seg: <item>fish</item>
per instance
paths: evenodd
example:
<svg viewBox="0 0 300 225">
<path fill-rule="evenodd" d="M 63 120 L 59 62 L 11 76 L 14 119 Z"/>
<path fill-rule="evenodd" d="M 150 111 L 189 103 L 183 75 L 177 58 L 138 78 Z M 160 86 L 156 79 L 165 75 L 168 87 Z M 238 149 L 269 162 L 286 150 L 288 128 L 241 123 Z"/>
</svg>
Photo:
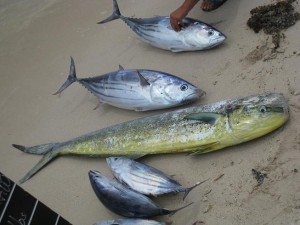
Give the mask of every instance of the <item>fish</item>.
<svg viewBox="0 0 300 225">
<path fill-rule="evenodd" d="M 55 95 L 59 94 L 74 82 L 78 82 L 86 88 L 99 99 L 100 103 L 105 103 L 119 108 L 138 111 L 145 111 L 163 109 L 183 105 L 197 101 L 199 98 L 206 95 L 204 91 L 200 89 L 188 82 L 180 78 L 170 74 L 159 71 L 142 69 L 134 70 L 135 69 L 125 70 L 121 65 L 119 70 L 95 77 L 78 79 L 76 75 L 75 63 L 73 58 L 71 57 L 70 71 L 67 80 L 54 94 Z"/>
<path fill-rule="evenodd" d="M 125 157 L 110 157 L 106 159 L 108 165 L 113 173 L 114 177 L 118 180 L 137 192 L 147 195 L 156 196 L 164 194 L 169 193 L 185 192 L 183 199 L 183 201 L 190 191 L 204 182 L 198 182 L 191 187 L 185 187 L 180 184 L 169 176 L 157 169 L 147 165 Z"/>
<path fill-rule="evenodd" d="M 96 195 L 101 202 L 109 209 L 115 213 L 122 216 L 132 218 L 146 218 L 163 215 L 172 215 L 181 210 L 192 204 L 191 203 L 178 209 L 172 210 L 162 208 L 155 204 L 151 199 L 144 195 L 134 191 L 115 181 L 105 176 L 98 171 L 92 170 L 88 172 L 91 184 L 91 185 Z"/>
<path fill-rule="evenodd" d="M 193 106 L 181 109 L 178 109 L 121 123 L 80 136 L 64 142 L 55 142 L 28 147 L 23 145 L 13 144 L 15 148 L 26 153 L 43 155 L 42 159 L 18 182 L 22 183 L 26 181 L 52 160 L 58 156 L 67 155 L 78 155 L 94 157 L 102 157 L 123 156 L 135 159 L 145 156 L 145 155 L 179 153 L 188 153 L 191 155 L 202 154 L 214 151 L 255 139 L 271 132 L 282 126 L 289 119 L 289 110 L 287 102 L 282 93 L 261 93 L 263 94 L 253 95 L 246 97 L 219 101 L 214 103 Z"/>
<path fill-rule="evenodd" d="M 226 40 L 226 36 L 215 28 L 208 24 L 198 20 L 186 17 L 182 21 L 182 29 L 178 32 L 174 31 L 170 24 L 170 16 L 160 16 L 149 18 L 131 18 L 123 16 L 121 14 L 116 0 L 113 0 L 113 12 L 111 16 L 97 23 L 99 24 L 103 24 L 119 18 L 125 22 L 140 38 L 143 41 L 155 47 L 176 52 L 189 51 L 204 50 L 212 48 L 221 44 Z"/>
<path fill-rule="evenodd" d="M 95 225 L 165 225 L 165 223 L 163 222 L 158 222 L 153 220 L 137 219 L 118 219 L 114 220 L 100 221 L 94 224 Z"/>
</svg>

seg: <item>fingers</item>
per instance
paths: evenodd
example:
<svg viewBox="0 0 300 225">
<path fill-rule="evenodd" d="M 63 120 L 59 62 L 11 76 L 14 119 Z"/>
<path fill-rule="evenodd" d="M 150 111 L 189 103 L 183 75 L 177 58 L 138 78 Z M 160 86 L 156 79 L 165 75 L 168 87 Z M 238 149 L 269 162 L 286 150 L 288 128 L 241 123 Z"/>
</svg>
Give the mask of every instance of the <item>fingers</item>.
<svg viewBox="0 0 300 225">
<path fill-rule="evenodd" d="M 173 29 L 177 32 L 181 30 L 182 24 L 182 20 L 186 15 L 187 14 L 183 9 L 179 8 L 178 9 L 171 13 L 170 16 L 170 23 Z"/>
<path fill-rule="evenodd" d="M 176 32 L 180 31 L 181 28 L 180 23 L 177 19 L 172 19 L 171 17 L 170 22 L 172 27 Z"/>
<path fill-rule="evenodd" d="M 181 20 L 180 20 L 175 17 L 170 16 L 170 22 L 171 26 L 174 30 L 175 31 L 177 32 L 181 30 L 182 24 Z"/>
</svg>

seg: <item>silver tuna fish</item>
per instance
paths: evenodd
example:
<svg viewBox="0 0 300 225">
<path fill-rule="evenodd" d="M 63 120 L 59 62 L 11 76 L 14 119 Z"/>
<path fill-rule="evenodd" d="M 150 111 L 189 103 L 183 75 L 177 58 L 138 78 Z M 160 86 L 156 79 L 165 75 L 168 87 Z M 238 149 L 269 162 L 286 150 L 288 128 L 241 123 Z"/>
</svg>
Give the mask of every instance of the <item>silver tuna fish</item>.
<svg viewBox="0 0 300 225">
<path fill-rule="evenodd" d="M 190 187 L 185 187 L 180 184 L 176 181 L 162 172 L 150 166 L 135 161 L 126 157 L 110 157 L 106 159 L 108 165 L 116 178 L 121 182 L 125 184 L 134 190 L 142 194 L 156 196 L 168 193 L 185 192 L 183 199 L 184 199 L 192 189 L 204 182 L 197 182 L 194 186 Z"/>
<path fill-rule="evenodd" d="M 93 225 L 165 225 L 165 223 L 163 222 L 158 222 L 153 220 L 135 219 L 116 219 L 118 220 L 114 220 L 100 221 Z"/>
<path fill-rule="evenodd" d="M 102 24 L 119 18 L 123 20 L 141 39 L 143 41 L 153 46 L 163 49 L 169 50 L 173 52 L 190 51 L 202 50 L 211 48 L 216 46 L 220 44 L 225 41 L 226 37 L 225 35 L 210 25 L 195 19 L 187 18 L 183 18 L 183 26 L 180 32 L 175 32 L 170 24 L 170 19 L 168 16 L 164 16 L 149 18 L 145 18 L 141 19 L 137 18 L 130 18 L 122 16 L 121 14 L 116 0 L 113 0 L 113 4 L 114 8 L 112 15 L 106 19 L 97 24 Z"/>
<path fill-rule="evenodd" d="M 174 210 L 170 210 L 161 208 L 156 204 L 149 198 L 144 195 L 134 191 L 111 179 L 103 175 L 97 171 L 90 171 L 89 176 L 92 187 L 95 193 L 101 202 L 109 209 L 117 214 L 125 217 L 136 218 L 147 218 L 162 215 L 171 215 L 188 206 L 192 203 L 178 209 Z"/>
<path fill-rule="evenodd" d="M 205 95 L 205 92 L 184 80 L 170 74 L 158 71 L 150 70 L 124 70 L 121 66 L 119 71 L 116 71 L 99 76 L 90 78 L 78 79 L 76 76 L 75 64 L 73 58 L 71 57 L 70 73 L 67 80 L 54 95 L 58 94 L 65 90 L 68 86 L 77 81 L 85 87 L 98 98 L 100 102 L 108 104 L 120 108 L 138 111 L 143 111 L 161 109 L 178 106 L 196 101 L 202 96 Z"/>
</svg>

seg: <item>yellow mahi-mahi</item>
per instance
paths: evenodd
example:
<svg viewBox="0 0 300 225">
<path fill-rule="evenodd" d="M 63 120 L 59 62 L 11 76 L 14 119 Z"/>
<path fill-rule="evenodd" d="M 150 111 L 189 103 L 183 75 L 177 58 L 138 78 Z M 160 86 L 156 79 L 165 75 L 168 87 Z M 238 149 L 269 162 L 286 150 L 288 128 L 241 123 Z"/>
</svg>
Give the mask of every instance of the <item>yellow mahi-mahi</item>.
<svg viewBox="0 0 300 225">
<path fill-rule="evenodd" d="M 36 173 L 50 161 L 57 156 L 70 154 L 77 155 L 84 155 L 94 157 L 123 156 L 134 158 L 152 154 L 188 152 L 194 154 L 206 153 L 248 141 L 264 135 L 276 129 L 285 123 L 289 117 L 287 102 L 282 94 L 274 93 L 267 93 L 233 100 L 226 100 L 206 105 L 201 105 L 173 111 L 126 122 L 96 131 L 73 139 L 62 143 L 52 143 L 29 147 L 14 144 L 13 146 L 24 152 L 35 154 L 44 154 L 43 158 L 20 180 L 21 183 L 26 181 Z"/>
</svg>

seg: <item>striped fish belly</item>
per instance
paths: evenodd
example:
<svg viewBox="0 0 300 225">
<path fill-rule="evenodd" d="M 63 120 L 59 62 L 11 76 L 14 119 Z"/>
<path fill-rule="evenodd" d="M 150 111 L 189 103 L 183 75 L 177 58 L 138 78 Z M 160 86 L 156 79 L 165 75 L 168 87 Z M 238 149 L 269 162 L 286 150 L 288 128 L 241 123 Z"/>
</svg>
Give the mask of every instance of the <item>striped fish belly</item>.
<svg viewBox="0 0 300 225">
<path fill-rule="evenodd" d="M 124 20 L 132 29 L 143 41 L 156 47 L 168 50 L 175 49 L 180 49 L 185 47 L 177 32 L 173 31 L 175 30 L 170 29 L 170 25 L 169 18 L 163 17 L 164 18 L 159 17 L 155 20 L 153 19 L 152 23 L 141 23 L 143 22 L 138 23 L 136 19 L 128 18 Z"/>
<path fill-rule="evenodd" d="M 140 81 L 136 71 L 132 70 L 120 70 L 100 77 L 99 79 L 95 78 L 81 79 L 79 82 L 99 98 L 100 102 L 107 103 L 114 106 L 121 108 L 128 109 L 135 109 L 139 107 L 149 106 L 149 94 L 141 88 Z"/>
</svg>

